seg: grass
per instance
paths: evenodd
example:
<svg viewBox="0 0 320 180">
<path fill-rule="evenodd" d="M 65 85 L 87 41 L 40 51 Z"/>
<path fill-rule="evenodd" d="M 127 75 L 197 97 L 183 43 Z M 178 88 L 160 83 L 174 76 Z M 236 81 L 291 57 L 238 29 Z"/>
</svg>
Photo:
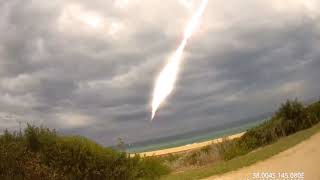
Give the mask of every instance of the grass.
<svg viewBox="0 0 320 180">
<path fill-rule="evenodd" d="M 231 171 L 244 167 L 269 158 L 283 151 L 288 149 L 305 140 L 309 138 L 313 135 L 320 131 L 320 122 L 309 129 L 303 130 L 289 136 L 281 138 L 274 143 L 263 147 L 257 150 L 245 155 L 237 157 L 228 161 L 222 162 L 214 166 L 209 166 L 196 169 L 189 170 L 184 172 L 170 174 L 161 178 L 163 180 L 188 180 L 205 178 L 210 176 L 222 174 Z"/>
</svg>

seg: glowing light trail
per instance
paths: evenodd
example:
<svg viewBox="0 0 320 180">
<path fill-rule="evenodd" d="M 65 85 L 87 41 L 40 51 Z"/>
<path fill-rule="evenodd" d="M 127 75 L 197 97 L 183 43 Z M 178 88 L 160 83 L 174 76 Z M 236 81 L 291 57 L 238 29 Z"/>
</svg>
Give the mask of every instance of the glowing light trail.
<svg viewBox="0 0 320 180">
<path fill-rule="evenodd" d="M 151 121 L 152 121 L 159 107 L 172 91 L 177 78 L 177 76 L 179 69 L 180 64 L 182 59 L 182 55 L 188 40 L 190 38 L 198 24 L 201 17 L 207 5 L 208 1 L 209 0 L 203 0 L 199 8 L 189 23 L 185 31 L 183 40 L 182 41 L 178 48 L 163 69 L 160 73 L 156 81 L 153 94 L 152 106 L 152 110 Z"/>
</svg>

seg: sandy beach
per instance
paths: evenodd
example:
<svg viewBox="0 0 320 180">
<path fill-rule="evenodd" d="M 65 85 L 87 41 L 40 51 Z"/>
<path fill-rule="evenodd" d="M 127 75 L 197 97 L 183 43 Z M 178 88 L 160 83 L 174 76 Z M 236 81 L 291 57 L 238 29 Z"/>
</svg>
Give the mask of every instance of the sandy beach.
<svg viewBox="0 0 320 180">
<path fill-rule="evenodd" d="M 152 151 L 139 153 L 139 155 L 144 156 L 160 156 L 173 153 L 179 153 L 181 152 L 193 150 L 201 148 L 211 144 L 220 142 L 225 138 L 232 139 L 241 137 L 245 132 L 243 132 L 241 133 L 235 134 L 228 136 L 215 139 L 202 142 L 190 144 L 182 146 L 170 148 L 159 150 Z"/>
</svg>

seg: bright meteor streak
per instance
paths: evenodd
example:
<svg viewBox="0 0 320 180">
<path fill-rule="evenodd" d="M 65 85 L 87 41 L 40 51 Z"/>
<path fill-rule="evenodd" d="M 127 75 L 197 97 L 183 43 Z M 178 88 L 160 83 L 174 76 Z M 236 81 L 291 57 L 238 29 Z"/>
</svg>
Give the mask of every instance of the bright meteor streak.
<svg viewBox="0 0 320 180">
<path fill-rule="evenodd" d="M 207 5 L 208 1 L 209 0 L 203 0 L 199 8 L 195 14 L 192 18 L 185 30 L 184 37 L 181 43 L 178 48 L 163 69 L 160 73 L 156 81 L 153 94 L 152 106 L 152 110 L 151 121 L 152 121 L 158 109 L 161 104 L 168 96 L 172 91 L 177 78 L 177 75 L 179 70 L 179 66 L 181 62 L 182 58 L 182 55 L 188 40 L 190 38 L 198 24 L 201 17 Z"/>
</svg>

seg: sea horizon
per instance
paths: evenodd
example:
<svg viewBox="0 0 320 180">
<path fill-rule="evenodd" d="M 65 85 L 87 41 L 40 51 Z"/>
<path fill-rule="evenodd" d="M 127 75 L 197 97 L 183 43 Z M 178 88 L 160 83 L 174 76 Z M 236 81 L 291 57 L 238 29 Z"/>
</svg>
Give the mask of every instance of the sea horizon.
<svg viewBox="0 0 320 180">
<path fill-rule="evenodd" d="M 272 113 L 266 113 L 257 117 L 253 118 L 244 119 L 208 128 L 175 135 L 166 137 L 150 139 L 145 141 L 138 142 L 127 144 L 126 143 L 124 148 L 126 152 L 131 153 L 138 153 L 150 151 L 159 150 L 175 147 L 182 146 L 190 144 L 202 142 L 227 136 L 243 132 L 247 130 L 260 124 L 271 117 Z M 118 147 L 113 147 L 116 148 Z"/>
</svg>

